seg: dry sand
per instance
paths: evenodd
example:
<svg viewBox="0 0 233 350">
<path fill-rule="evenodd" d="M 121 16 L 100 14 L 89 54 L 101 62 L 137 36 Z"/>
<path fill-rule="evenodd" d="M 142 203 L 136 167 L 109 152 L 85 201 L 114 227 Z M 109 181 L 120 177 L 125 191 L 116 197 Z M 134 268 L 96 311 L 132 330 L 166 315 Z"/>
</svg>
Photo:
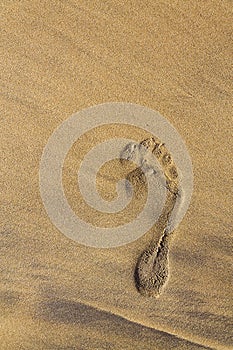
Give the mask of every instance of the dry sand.
<svg viewBox="0 0 233 350">
<path fill-rule="evenodd" d="M 3 0 L 1 4 L 2 18 L 1 87 L 1 197 L 0 228 L 1 246 L 0 319 L 0 342 L 2 350 L 71 349 L 205 349 L 230 349 L 232 345 L 232 221 L 231 217 L 232 167 L 231 158 L 232 124 L 232 61 L 231 42 L 232 2 L 227 0 L 185 1 L 74 1 L 11 1 Z M 175 126 L 187 144 L 194 166 L 194 192 L 189 210 L 178 228 L 170 246 L 169 259 L 169 280 L 160 298 L 145 298 L 135 289 L 134 270 L 138 257 L 148 244 L 148 235 L 128 245 L 114 249 L 96 249 L 82 246 L 61 234 L 49 220 L 40 197 L 38 177 L 39 163 L 44 146 L 55 128 L 73 113 L 83 108 L 107 101 L 121 101 L 137 103 L 157 110 Z"/>
</svg>

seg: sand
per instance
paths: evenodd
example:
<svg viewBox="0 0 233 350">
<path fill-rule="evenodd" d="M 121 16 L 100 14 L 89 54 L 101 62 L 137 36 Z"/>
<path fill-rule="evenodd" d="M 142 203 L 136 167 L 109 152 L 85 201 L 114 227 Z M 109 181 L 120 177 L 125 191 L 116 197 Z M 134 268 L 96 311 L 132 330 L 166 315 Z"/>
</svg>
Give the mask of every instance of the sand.
<svg viewBox="0 0 233 350">
<path fill-rule="evenodd" d="M 0 234 L 1 240 L 0 325 L 0 342 L 2 350 L 35 349 L 154 349 L 230 349 L 232 345 L 232 220 L 231 216 L 232 170 L 231 154 L 232 146 L 232 60 L 231 43 L 232 1 L 185 1 L 74 1 L 11 1 L 3 0 L 2 4 L 1 61 L 1 183 Z M 39 188 L 39 164 L 43 150 L 51 133 L 73 113 L 90 106 L 109 101 L 132 102 L 159 111 L 178 131 L 185 141 L 193 163 L 194 190 L 189 210 L 177 229 L 169 246 L 169 279 L 158 299 L 142 296 L 135 287 L 134 272 L 138 258 L 149 243 L 148 234 L 123 247 L 108 249 L 97 249 L 80 245 L 60 233 L 48 218 L 41 199 Z"/>
</svg>

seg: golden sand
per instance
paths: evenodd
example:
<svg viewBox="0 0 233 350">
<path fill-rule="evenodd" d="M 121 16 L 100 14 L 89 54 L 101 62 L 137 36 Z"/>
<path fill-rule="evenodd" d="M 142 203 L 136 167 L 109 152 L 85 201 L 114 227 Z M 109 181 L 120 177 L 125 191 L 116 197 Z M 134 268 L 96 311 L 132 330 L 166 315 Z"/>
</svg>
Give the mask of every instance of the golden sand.
<svg viewBox="0 0 233 350">
<path fill-rule="evenodd" d="M 1 41 L 2 45 L 1 60 L 1 200 L 0 223 L 1 253 L 0 312 L 0 342 L 2 350 L 71 349 L 149 349 L 230 349 L 232 329 L 232 217 L 231 213 L 232 171 L 231 153 L 232 129 L 232 55 L 231 50 L 232 2 L 227 0 L 185 1 L 177 0 L 151 1 L 83 1 L 69 0 L 65 1 L 3 0 L 1 4 Z M 148 298 L 140 294 L 135 287 L 134 272 L 138 258 L 152 239 L 160 239 L 150 232 L 129 245 L 113 249 L 96 249 L 80 245 L 64 236 L 49 220 L 40 197 L 38 174 L 41 155 L 49 137 L 56 128 L 73 113 L 83 108 L 107 101 L 120 101 L 137 103 L 158 111 L 173 124 L 187 144 L 194 168 L 194 190 L 191 205 L 169 246 L 169 279 L 159 298 Z"/>
</svg>

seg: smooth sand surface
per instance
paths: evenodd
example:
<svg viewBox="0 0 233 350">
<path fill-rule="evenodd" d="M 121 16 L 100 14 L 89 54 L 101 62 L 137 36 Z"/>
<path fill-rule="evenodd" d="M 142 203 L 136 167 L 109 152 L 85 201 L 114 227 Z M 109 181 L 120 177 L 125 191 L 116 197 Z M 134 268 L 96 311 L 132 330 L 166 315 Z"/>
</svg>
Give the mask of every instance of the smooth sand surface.
<svg viewBox="0 0 233 350">
<path fill-rule="evenodd" d="M 47 1 L 12 1 L 2 0 L 1 5 L 1 119 L 0 156 L 1 186 L 0 236 L 1 241 L 0 320 L 0 345 L 1 350 L 94 349 L 230 349 L 232 345 L 232 212 L 230 208 L 232 189 L 232 36 L 232 2 L 227 0 L 185 1 L 91 1 L 87 0 Z M 126 246 L 113 249 L 96 249 L 83 246 L 67 238 L 56 229 L 47 216 L 39 192 L 39 164 L 42 152 L 52 131 L 73 113 L 89 106 L 108 101 L 120 101 L 137 103 L 158 111 L 172 123 L 186 142 L 193 163 L 194 177 L 194 190 L 191 205 L 185 217 L 177 229 L 170 246 L 169 259 L 169 281 L 159 298 L 145 298 L 135 289 L 134 270 L 138 257 L 148 244 L 147 235 Z"/>
</svg>

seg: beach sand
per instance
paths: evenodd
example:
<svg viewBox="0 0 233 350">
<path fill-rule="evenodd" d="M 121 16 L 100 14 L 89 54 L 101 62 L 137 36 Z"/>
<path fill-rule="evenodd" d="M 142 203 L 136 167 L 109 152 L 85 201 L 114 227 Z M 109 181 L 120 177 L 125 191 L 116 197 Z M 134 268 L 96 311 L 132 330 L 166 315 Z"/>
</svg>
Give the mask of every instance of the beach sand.
<svg viewBox="0 0 233 350">
<path fill-rule="evenodd" d="M 232 345 L 232 215 L 231 211 L 232 175 L 232 67 L 231 42 L 232 2 L 227 0 L 185 1 L 91 1 L 87 0 L 47 1 L 13 1 L 3 0 L 1 6 L 2 15 L 1 92 L 1 116 L 0 159 L 1 179 L 0 242 L 1 256 L 0 304 L 0 342 L 2 350 L 141 349 L 229 349 Z M 64 236 L 49 220 L 42 202 L 39 189 L 39 165 L 42 153 L 48 139 L 55 129 L 73 113 L 93 105 L 113 101 L 132 102 L 158 111 L 174 126 L 185 141 L 193 163 L 194 189 L 189 210 L 175 232 L 169 246 L 169 279 L 159 298 L 149 298 L 140 294 L 135 287 L 134 272 L 138 258 L 149 243 L 147 234 L 126 246 L 104 249 L 86 247 Z"/>
</svg>

